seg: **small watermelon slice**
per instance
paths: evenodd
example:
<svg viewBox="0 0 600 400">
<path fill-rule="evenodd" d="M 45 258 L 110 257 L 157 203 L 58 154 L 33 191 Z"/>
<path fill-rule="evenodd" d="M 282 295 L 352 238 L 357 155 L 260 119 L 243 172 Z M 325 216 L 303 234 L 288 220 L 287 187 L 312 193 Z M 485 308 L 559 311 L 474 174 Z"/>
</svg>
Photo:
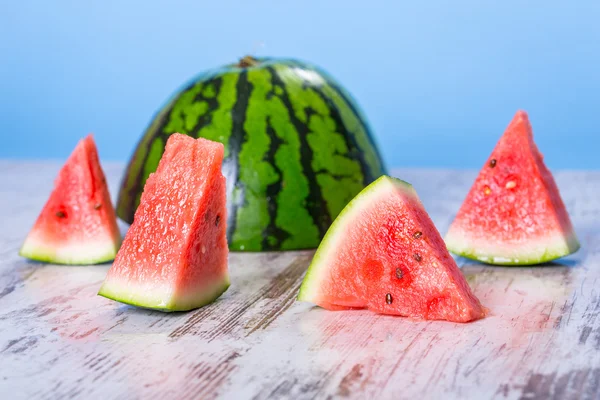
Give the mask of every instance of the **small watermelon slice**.
<svg viewBox="0 0 600 400">
<path fill-rule="evenodd" d="M 228 250 L 226 235 L 226 192 L 225 179 L 221 172 L 224 150 L 223 144 L 204 139 L 194 139 L 185 135 L 175 134 L 170 136 L 156 172 L 150 175 L 145 185 L 140 204 L 115 260 L 99 292 L 101 296 L 132 305 L 165 311 L 183 311 L 197 308 L 212 302 L 228 288 L 229 282 L 227 262 Z"/>
<path fill-rule="evenodd" d="M 476 179 L 451 226 L 445 238 L 447 246 L 453 253 L 490 264 L 507 265 L 528 265 L 544 263 L 575 252 L 580 246 L 568 214 L 552 175 L 544 163 L 542 155 L 534 142 L 531 125 L 525 111 L 518 111 Z"/>
<path fill-rule="evenodd" d="M 88 265 L 106 262 L 114 259 L 121 241 L 115 213 L 111 200 L 105 177 L 101 167 L 96 146 L 92 134 L 80 141 L 60 171 L 54 183 L 54 188 L 51 194 L 19 252 L 21 256 L 35 260 L 60 264 Z"/>
<path fill-rule="evenodd" d="M 298 299 L 316 304 L 329 310 L 366 309 L 381 313 L 433 320 L 445 320 L 459 322 L 467 322 L 484 317 L 485 310 L 471 291 L 464 277 L 446 248 L 444 242 L 424 208 L 412 186 L 398 179 L 382 176 L 359 193 L 345 208 L 332 225 L 318 248 L 302 284 Z"/>
</svg>

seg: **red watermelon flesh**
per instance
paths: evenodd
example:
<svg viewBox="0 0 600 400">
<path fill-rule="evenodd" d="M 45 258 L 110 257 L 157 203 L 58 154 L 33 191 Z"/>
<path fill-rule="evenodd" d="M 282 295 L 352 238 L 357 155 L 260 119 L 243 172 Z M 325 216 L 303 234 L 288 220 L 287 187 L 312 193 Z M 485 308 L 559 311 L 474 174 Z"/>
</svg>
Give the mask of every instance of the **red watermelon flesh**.
<svg viewBox="0 0 600 400">
<path fill-rule="evenodd" d="M 51 194 L 19 252 L 21 256 L 35 260 L 63 264 L 72 264 L 81 265 L 102 263 L 114 259 L 121 241 L 114 210 L 104 174 L 101 167 L 96 146 L 92 134 L 80 141 L 60 171 L 54 183 L 54 188 Z"/>
<path fill-rule="evenodd" d="M 485 310 L 473 294 L 460 270 L 448 252 L 442 239 L 411 185 L 398 179 L 383 176 L 367 187 L 351 201 L 333 223 L 319 247 L 309 268 L 300 290 L 298 300 L 311 302 L 329 310 L 367 309 L 380 313 L 434 320 L 466 322 L 481 318 L 485 315 Z"/>
<path fill-rule="evenodd" d="M 145 185 L 140 204 L 120 250 L 99 292 L 102 296 L 133 305 L 166 311 L 183 311 L 199 307 L 214 301 L 229 287 L 229 281 L 227 264 L 228 250 L 226 235 L 226 202 L 225 179 L 221 172 L 224 149 L 222 144 L 204 139 L 194 139 L 186 135 L 172 134 L 169 139 L 156 172 L 150 175 Z"/>
<path fill-rule="evenodd" d="M 480 172 L 460 209 L 445 238 L 448 248 L 458 255 L 492 264 L 509 265 L 523 265 L 544 263 L 572 253 L 579 249 L 579 243 L 557 186 L 534 141 L 531 127 L 527 113 L 518 111 Z"/>
</svg>

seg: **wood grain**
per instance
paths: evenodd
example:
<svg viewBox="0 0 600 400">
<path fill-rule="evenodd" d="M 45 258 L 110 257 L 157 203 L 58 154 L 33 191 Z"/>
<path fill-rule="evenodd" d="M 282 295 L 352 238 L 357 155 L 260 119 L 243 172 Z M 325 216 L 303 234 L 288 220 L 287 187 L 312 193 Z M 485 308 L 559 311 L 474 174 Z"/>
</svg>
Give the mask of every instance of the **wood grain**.
<svg viewBox="0 0 600 400">
<path fill-rule="evenodd" d="M 306 399 L 355 398 L 400 399 L 405 398 L 600 399 L 600 172 L 566 171 L 555 175 L 582 244 L 580 252 L 545 267 L 494 267 L 458 260 L 477 296 L 492 310 L 488 318 L 471 324 L 414 321 L 404 318 L 375 315 L 365 311 L 329 312 L 294 300 L 313 251 L 253 254 L 235 253 L 229 258 L 233 285 L 218 302 L 193 312 L 168 314 L 132 308 L 95 296 L 109 266 L 67 267 L 30 262 L 19 257 L 17 251 L 48 195 L 59 163 L 0 161 L 0 392 L 2 398 L 171 399 Z M 394 174 L 414 184 L 439 230 L 445 232 L 475 176 L 473 171 L 428 170 L 399 170 Z M 114 196 L 123 166 L 117 164 L 104 165 Z"/>
</svg>

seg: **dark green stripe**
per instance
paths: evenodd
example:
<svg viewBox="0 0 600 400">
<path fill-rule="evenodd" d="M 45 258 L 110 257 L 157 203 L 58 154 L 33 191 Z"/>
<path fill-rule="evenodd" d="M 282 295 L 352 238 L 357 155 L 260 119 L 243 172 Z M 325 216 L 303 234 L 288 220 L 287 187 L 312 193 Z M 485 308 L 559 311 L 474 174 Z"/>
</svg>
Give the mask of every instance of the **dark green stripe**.
<svg viewBox="0 0 600 400">
<path fill-rule="evenodd" d="M 120 218 L 126 222 L 132 224 L 135 211 L 139 203 L 145 182 L 147 177 L 143 176 L 153 143 L 162 134 L 162 130 L 175 104 L 180 96 L 176 96 L 155 115 L 153 116 L 152 123 L 144 133 L 141 138 L 131 159 L 122 181 L 117 204 L 117 213 Z M 143 159 L 138 162 L 139 156 Z M 138 171 L 134 171 L 137 167 Z"/>
<path fill-rule="evenodd" d="M 278 202 L 275 200 L 282 189 L 283 177 L 283 172 L 278 166 L 275 159 L 275 155 L 280 146 L 285 142 L 277 135 L 271 124 L 270 117 L 267 117 L 267 134 L 270 140 L 269 149 L 265 157 L 265 161 L 269 162 L 275 170 L 279 178 L 273 183 L 267 186 L 266 191 L 267 198 L 273 200 L 268 202 L 269 224 L 263 232 L 263 239 L 262 246 L 264 250 L 276 249 L 280 248 L 282 242 L 290 236 L 288 232 L 277 226 L 276 219 L 278 208 Z M 269 95 L 273 95 L 272 91 Z"/>
<path fill-rule="evenodd" d="M 204 101 L 195 101 L 198 95 L 201 95 L 201 93 L 204 88 L 204 82 L 198 82 L 187 90 L 183 92 L 175 104 L 169 116 L 170 117 L 168 122 L 163 128 L 163 132 L 166 136 L 167 139 L 170 134 L 177 132 L 186 134 L 190 132 L 197 123 L 198 118 L 208 110 L 208 104 Z"/>
<path fill-rule="evenodd" d="M 200 91 L 194 99 L 194 102 L 206 102 L 208 106 L 208 110 L 198 118 L 197 124 L 187 133 L 191 136 L 197 138 L 201 136 L 200 132 L 202 128 L 212 123 L 212 116 L 214 112 L 218 109 L 220 105 L 216 96 L 210 97 L 206 97 L 204 94 L 204 90 Z M 216 93 L 219 93 L 222 81 L 221 77 L 218 77 L 204 83 L 205 88 L 210 85 Z"/>
<path fill-rule="evenodd" d="M 280 113 L 274 113 L 273 107 L 277 108 L 277 101 L 271 95 L 271 100 L 267 100 L 272 89 L 271 74 L 265 69 L 254 69 L 250 68 L 246 77 L 252 86 L 247 105 L 244 126 L 247 137 L 240 150 L 238 158 L 240 168 L 238 180 L 244 185 L 243 202 L 237 210 L 237 226 L 232 238 L 233 249 L 258 251 L 262 250 L 263 234 L 270 222 L 268 208 L 269 202 L 276 200 L 267 198 L 266 191 L 268 186 L 280 179 L 273 166 L 265 160 L 270 147 L 270 140 L 267 130 L 267 117 L 272 117 L 273 129 L 280 135 L 282 126 L 276 127 L 276 122 L 280 122 L 276 115 L 285 112 L 284 106 L 280 104 Z M 290 146 L 286 144 L 277 149 L 276 161 L 282 151 Z M 288 166 L 280 166 L 285 175 L 289 172 Z M 280 137 L 286 142 L 285 137 Z M 282 192 L 277 198 L 281 198 Z"/>
<path fill-rule="evenodd" d="M 342 122 L 342 129 L 336 129 L 336 122 L 331 114 L 330 106 L 312 87 L 325 84 L 322 78 L 312 71 L 301 70 L 297 68 L 279 67 L 274 67 L 285 81 L 296 117 L 308 127 L 307 141 L 312 150 L 312 159 L 311 166 L 317 177 L 317 182 L 326 201 L 329 214 L 333 219 L 364 186 L 360 160 L 348 155 L 349 150 L 346 135 L 350 134 Z M 352 112 L 347 108 L 347 114 Z"/>
<path fill-rule="evenodd" d="M 372 179 L 367 183 L 370 183 L 381 176 L 381 174 L 387 174 L 385 167 L 381 161 L 382 159 L 378 151 L 378 148 L 374 140 L 372 132 L 366 122 L 366 118 L 356 104 L 349 94 L 334 81 L 328 79 L 328 86 L 332 88 L 342 99 L 356 117 L 363 129 L 364 134 L 373 154 L 376 165 L 372 165 L 369 161 L 366 165 L 370 166 L 371 170 L 369 175 Z M 364 153 L 370 149 L 363 149 L 362 153 Z"/>
<path fill-rule="evenodd" d="M 233 124 L 232 117 L 232 110 L 237 100 L 236 91 L 236 87 L 239 75 L 234 73 L 227 73 L 219 76 L 218 84 L 216 82 L 214 96 L 218 104 L 218 108 L 210 114 L 210 124 L 203 125 L 195 134 L 196 137 L 202 137 L 211 140 L 221 142 L 225 148 L 224 158 L 229 157 L 229 142 L 232 131 Z M 205 96 L 206 89 L 202 92 Z M 208 89 L 213 86 L 207 86 Z"/>
<path fill-rule="evenodd" d="M 192 116 L 192 118 L 200 119 L 210 113 L 209 104 L 208 100 L 214 99 L 204 99 L 202 93 L 206 84 L 205 82 L 195 82 L 190 85 L 173 101 L 173 105 L 161 120 L 150 141 L 149 148 L 146 153 L 141 175 L 139 181 L 140 189 L 134 203 L 136 209 L 139 204 L 145 184 L 150 173 L 156 170 L 165 148 L 169 137 L 176 132 L 184 134 L 189 134 L 195 128 L 189 129 L 186 128 L 188 118 L 194 107 L 205 105 L 206 110 L 202 111 L 196 116 Z M 218 106 L 215 101 L 211 101 L 214 111 Z M 162 141 L 158 139 L 162 137 Z"/>
<path fill-rule="evenodd" d="M 362 181 L 365 186 L 369 184 L 375 179 L 364 156 L 364 149 L 361 148 L 356 141 L 353 133 L 347 131 L 343 124 L 343 120 L 340 111 L 332 99 L 325 95 L 321 88 L 316 86 L 309 86 L 327 105 L 332 119 L 335 123 L 336 128 L 336 132 L 341 132 L 348 151 L 344 156 L 348 157 L 352 159 L 358 160 L 362 175 Z"/>
<path fill-rule="evenodd" d="M 373 178 L 366 183 L 369 183 L 383 174 L 387 173 L 375 142 L 373 134 L 367 123 L 366 118 L 350 94 L 332 77 L 327 73 L 319 68 L 309 63 L 304 62 L 292 59 L 283 60 L 283 58 L 278 60 L 272 60 L 279 65 L 285 65 L 291 68 L 296 68 L 306 71 L 310 71 L 320 76 L 326 82 L 328 89 L 335 93 L 349 110 L 360 125 L 359 131 L 349 133 L 353 135 L 359 135 L 362 130 L 365 141 L 364 145 L 358 147 L 363 159 L 367 160 L 366 164 L 369 168 L 369 173 L 364 176 Z M 314 84 L 305 80 L 309 87 L 315 87 Z M 341 111 L 337 105 L 338 112 L 342 117 L 342 121 L 344 121 Z M 355 144 L 359 142 L 355 138 Z"/>
<path fill-rule="evenodd" d="M 242 147 L 247 139 L 244 127 L 250 94 L 252 90 L 252 86 L 248 79 L 246 71 L 241 71 L 236 87 L 237 97 L 236 102 L 232 110 L 233 122 L 231 135 L 229 141 L 229 156 L 224 160 L 223 169 L 227 184 L 227 193 L 231 197 L 227 203 L 228 208 L 227 229 L 227 236 L 231 239 L 236 229 L 236 220 L 238 208 L 242 205 L 245 189 L 243 183 L 239 181 L 239 154 Z"/>
<path fill-rule="evenodd" d="M 319 231 L 320 237 L 324 236 L 332 221 L 331 216 L 322 210 L 327 210 L 327 206 L 322 194 L 321 189 L 317 182 L 316 175 L 311 165 L 312 157 L 312 150 L 307 141 L 308 127 L 299 120 L 296 116 L 288 94 L 286 86 L 276 70 L 272 67 L 266 68 L 271 72 L 273 84 L 280 87 L 282 93 L 280 97 L 288 113 L 289 119 L 296 131 L 300 142 L 300 159 L 303 172 L 307 179 L 309 187 L 309 192 L 306 201 L 306 207 L 314 223 L 317 227 Z"/>
</svg>

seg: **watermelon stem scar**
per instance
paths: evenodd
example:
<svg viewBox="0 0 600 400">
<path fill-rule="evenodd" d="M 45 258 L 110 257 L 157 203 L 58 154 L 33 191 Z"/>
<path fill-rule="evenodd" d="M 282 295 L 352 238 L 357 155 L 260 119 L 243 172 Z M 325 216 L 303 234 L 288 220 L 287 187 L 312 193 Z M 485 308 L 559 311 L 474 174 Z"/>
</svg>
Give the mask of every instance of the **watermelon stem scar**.
<svg viewBox="0 0 600 400">
<path fill-rule="evenodd" d="M 247 55 L 240 59 L 239 63 L 236 65 L 241 68 L 246 68 L 255 66 L 259 64 L 258 60 L 251 56 Z"/>
<path fill-rule="evenodd" d="M 329 310 L 368 309 L 378 313 L 405 316 L 433 320 L 445 320 L 457 322 L 467 322 L 484 317 L 486 311 L 472 292 L 456 263 L 447 250 L 443 240 L 429 217 L 412 186 L 404 181 L 386 176 L 382 176 L 359 193 L 344 209 L 334 221 L 317 250 L 301 286 L 298 299 L 313 303 Z"/>
</svg>

